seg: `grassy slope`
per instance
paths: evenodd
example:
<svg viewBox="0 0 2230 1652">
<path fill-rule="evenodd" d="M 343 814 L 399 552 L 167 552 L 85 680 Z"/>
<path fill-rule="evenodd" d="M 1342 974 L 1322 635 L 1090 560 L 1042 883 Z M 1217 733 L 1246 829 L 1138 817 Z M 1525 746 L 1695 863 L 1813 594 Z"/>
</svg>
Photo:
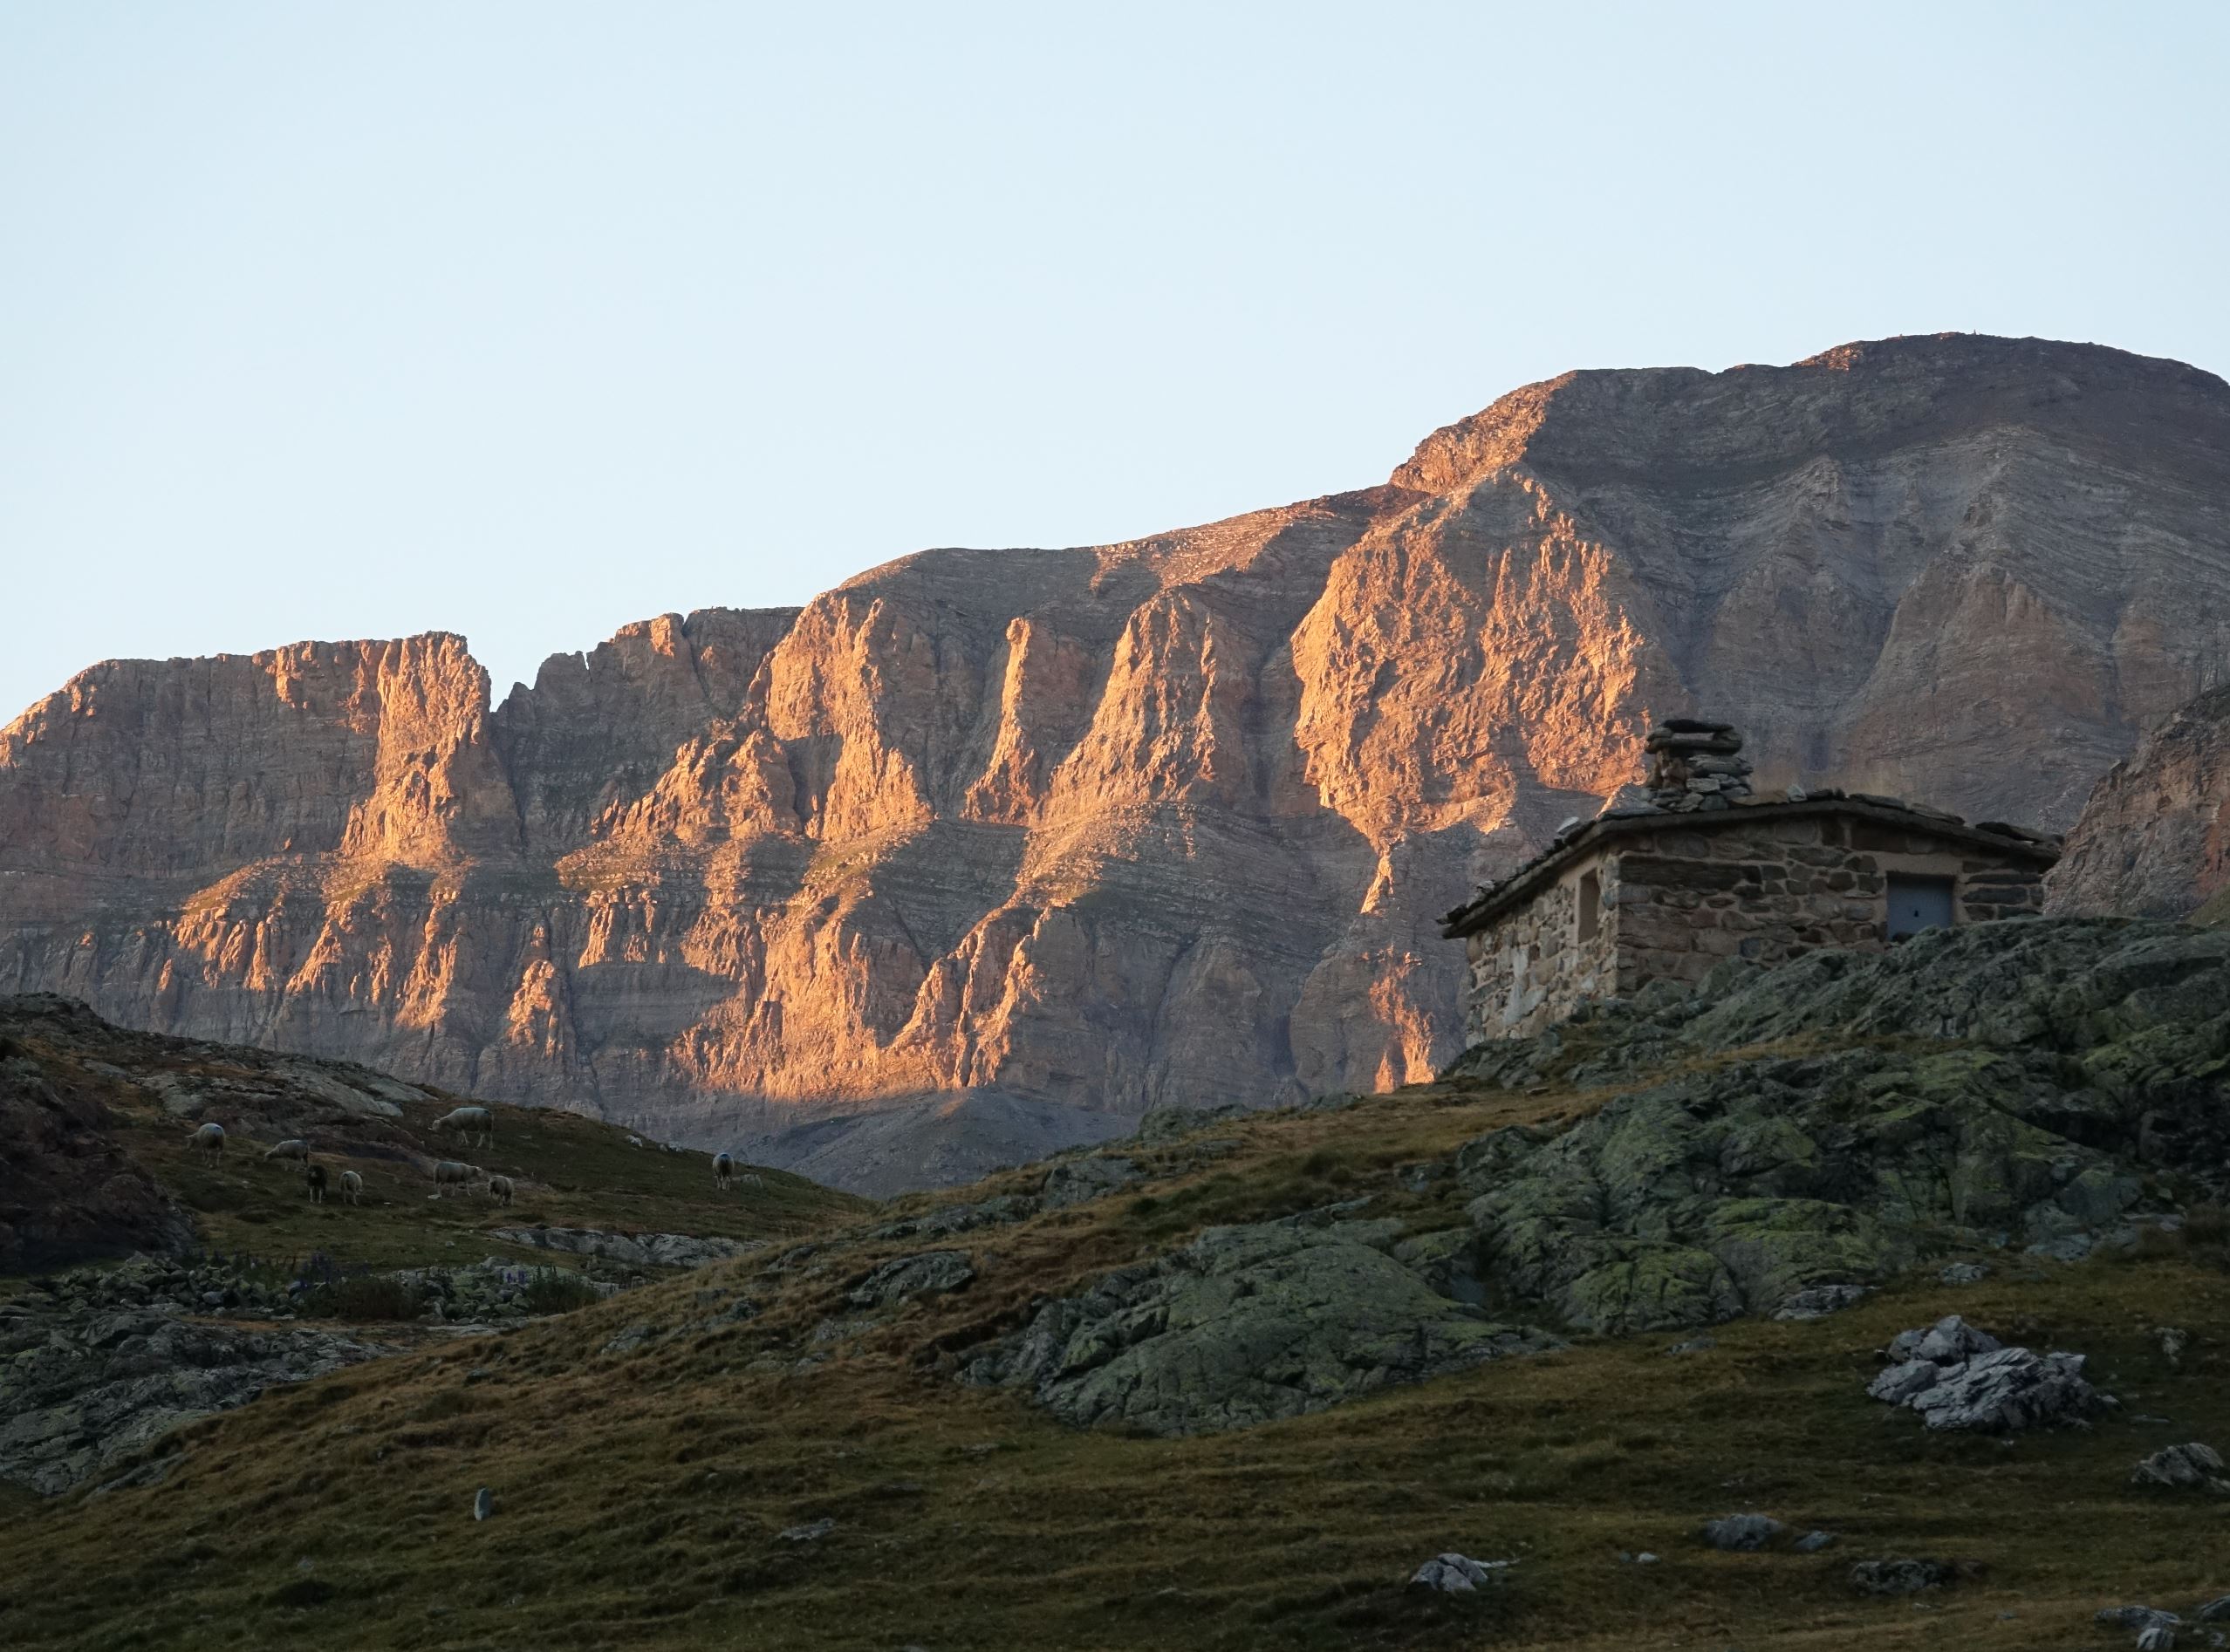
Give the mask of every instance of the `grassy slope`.
<svg viewBox="0 0 2230 1652">
<path fill-rule="evenodd" d="M 267 1143 L 235 1131 L 221 1166 L 209 1168 L 189 1147 L 191 1123 L 166 1116 L 140 1089 L 81 1068 L 82 1082 L 99 1090 L 118 1122 L 117 1142 L 192 1212 L 202 1242 L 215 1249 L 287 1263 L 319 1250 L 337 1261 L 387 1266 L 472 1262 L 489 1253 L 549 1256 L 490 1239 L 486 1230 L 537 1224 L 747 1238 L 795 1237 L 866 1208 L 866 1202 L 781 1171 L 759 1170 L 760 1183 L 722 1196 L 714 1188 L 709 1154 L 631 1146 L 626 1130 L 570 1113 L 496 1104 L 496 1145 L 473 1149 L 432 1131 L 431 1123 L 463 1097 L 405 1105 L 403 1120 L 327 1125 L 313 1137 L 332 1181 L 326 1205 L 311 1205 L 299 1166 L 260 1158 Z M 469 1161 L 519 1181 L 516 1202 L 507 1209 L 478 1194 L 434 1198 L 426 1172 L 394 1155 L 400 1146 Z M 339 1173 L 352 1167 L 365 1178 L 365 1201 L 352 1208 L 339 1198 Z M 224 1071 L 222 1060 L 174 1063 L 180 1074 Z M 41 1047 L 41 1058 L 56 1065 L 76 1062 L 70 1053 Z"/>
<path fill-rule="evenodd" d="M 2003 1260 L 1987 1284 L 1960 1291 L 1926 1279 L 1821 1322 L 1721 1327 L 1715 1350 L 1669 1359 L 1664 1336 L 1584 1343 L 1248 1432 L 1174 1443 L 1064 1430 L 1015 1395 L 956 1385 L 950 1349 L 1019 1320 L 1030 1300 L 1215 1220 L 1242 1219 L 1389 1185 L 1393 1165 L 1446 1150 L 1497 1121 L 1567 1113 L 1584 1097 L 1500 1097 L 1430 1086 L 1341 1114 L 1262 1118 L 1228 1130 L 1239 1149 L 1164 1184 L 960 1238 L 982 1273 L 969 1292 L 912 1306 L 811 1371 L 787 1368 L 866 1266 L 913 1246 L 855 1240 L 832 1249 L 827 1271 L 768 1281 L 745 1261 L 496 1338 L 345 1372 L 188 1430 L 182 1464 L 158 1487 L 0 1517 L 0 1641 L 51 1646 L 647 1647 L 896 1648 L 1372 1646 L 2095 1647 L 2128 1642 L 2089 1621 L 2098 1605 L 2149 1599 L 2177 1607 L 2230 1588 L 2223 1505 L 2141 1495 L 2126 1484 L 2135 1457 L 2173 1439 L 2230 1440 L 2230 1278 L 2189 1255 L 2067 1268 Z M 1897 1329 L 1955 1309 L 2021 1339 L 2080 1349 L 2130 1406 L 2094 1430 L 1997 1441 L 1938 1436 L 1863 1396 L 1876 1347 Z M 1702 1519 L 1755 1508 L 1843 1534 L 1824 1555 L 1717 1555 L 1693 1539 Z M 1913 1604 L 1858 1601 L 1843 1581 L 1853 1559 L 1919 1554 L 1975 1563 L 1971 1580 Z M 1445 1547 L 1522 1562 L 1492 1599 L 1447 1604 L 1392 1587 L 1421 1559 Z M 701 1291 L 742 1288 L 768 1305 L 761 1319 L 615 1356 L 597 1351 L 622 1325 L 697 1317 Z M 2180 1370 L 2167 1367 L 2146 1331 L 2169 1321 L 2196 1334 Z M 838 1526 L 817 1544 L 783 1543 L 781 1529 L 827 1516 Z M 482 1483 L 499 1498 L 495 1519 L 474 1525 L 469 1500 Z M 1620 1564 L 1620 1548 L 1660 1553 L 1652 1567 Z"/>
</svg>

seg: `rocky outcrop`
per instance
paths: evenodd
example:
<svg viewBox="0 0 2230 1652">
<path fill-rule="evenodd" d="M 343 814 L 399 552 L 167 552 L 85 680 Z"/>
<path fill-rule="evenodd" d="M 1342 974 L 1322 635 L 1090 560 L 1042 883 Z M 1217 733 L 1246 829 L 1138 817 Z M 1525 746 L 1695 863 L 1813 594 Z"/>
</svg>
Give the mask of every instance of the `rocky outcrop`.
<svg viewBox="0 0 2230 1652">
<path fill-rule="evenodd" d="M 302 1382 L 390 1350 L 339 1332 L 265 1324 L 244 1325 L 188 1316 L 209 1310 L 197 1300 L 183 1268 L 147 1260 L 106 1276 L 79 1276 L 59 1281 L 53 1294 L 33 1294 L 0 1301 L 0 1477 L 49 1496 L 69 1490 L 154 1443 L 180 1424 L 245 1403 L 272 1385 Z M 159 1478 L 167 1464 L 161 1458 L 133 1472 L 136 1485 Z"/>
<path fill-rule="evenodd" d="M 974 1279 L 975 1271 L 966 1252 L 934 1251 L 896 1258 L 874 1268 L 847 1296 L 854 1307 L 872 1308 L 889 1307 L 917 1296 L 944 1294 L 962 1288 Z"/>
<path fill-rule="evenodd" d="M 61 990 L 130 1025 L 348 1059 L 487 1098 L 559 1104 L 882 1191 L 1105 1138 L 1151 1108 L 1268 1102 L 1421 1079 L 1457 1052 L 1459 959 L 1432 918 L 1636 777 L 1652 721 L 1705 705 L 1741 724 L 1761 790 L 1820 779 L 2058 828 L 2137 733 L 2229 669 L 2230 388 L 2195 369 L 2088 346 L 1953 336 L 1853 345 L 1787 368 L 1578 372 L 1524 389 L 1428 439 L 1385 484 L 1121 545 L 1056 551 L 931 550 L 872 570 L 798 611 L 708 611 L 633 625 L 587 656 L 558 656 L 497 704 L 461 638 L 446 635 L 92 667 L 0 732 L 0 990 Z"/>
<path fill-rule="evenodd" d="M 744 1241 L 724 1238 L 658 1232 L 621 1233 L 596 1230 L 537 1226 L 497 1229 L 493 1236 L 507 1242 L 557 1253 L 619 1263 L 626 1266 L 692 1268 L 742 1257 L 763 1248 L 764 1241 Z"/>
<path fill-rule="evenodd" d="M 2092 794 L 2066 843 L 2063 857 L 2049 881 L 2051 910 L 2067 912 L 2115 913 L 2213 922 L 2230 921 L 2230 687 L 2202 695 L 2146 733 L 2134 754 L 2109 771 Z"/>
<path fill-rule="evenodd" d="M 1480 1047 L 1460 1070 L 1514 1086 L 1555 1076 L 1580 1086 L 1616 1085 L 1623 1075 L 1666 1070 L 1560 1133 L 1510 1126 L 1469 1143 L 1454 1161 L 1480 1241 L 1482 1273 L 1516 1300 L 1543 1302 L 1576 1327 L 1609 1332 L 1693 1325 L 1780 1308 L 1823 1288 L 1876 1281 L 1943 1251 L 2011 1246 L 2066 1259 L 2174 1212 L 2157 1178 L 2193 1195 L 2220 1198 L 2230 1151 L 2230 933 L 2121 920 L 2031 919 L 1924 932 L 1888 954 L 1816 952 L 1768 971 L 1732 963 L 1690 994 L 1671 986 L 1529 1039 Z M 1802 1041 L 1833 1045 L 1816 1054 L 1745 1054 Z"/>
<path fill-rule="evenodd" d="M 1156 1435 L 1186 1435 L 1237 1428 L 1314 1411 L 1385 1387 L 1562 1345 L 1553 1335 L 1493 1320 L 1485 1311 L 1439 1296 L 1389 1253 L 1402 1232 L 1399 1222 L 1334 1222 L 1322 1225 L 1292 1219 L 1209 1230 L 1179 1253 L 1108 1273 L 1084 1294 L 1047 1304 L 1020 1335 L 970 1364 L 969 1380 L 1023 1387 L 1056 1416 L 1078 1425 L 1115 1421 Z"/>
</svg>

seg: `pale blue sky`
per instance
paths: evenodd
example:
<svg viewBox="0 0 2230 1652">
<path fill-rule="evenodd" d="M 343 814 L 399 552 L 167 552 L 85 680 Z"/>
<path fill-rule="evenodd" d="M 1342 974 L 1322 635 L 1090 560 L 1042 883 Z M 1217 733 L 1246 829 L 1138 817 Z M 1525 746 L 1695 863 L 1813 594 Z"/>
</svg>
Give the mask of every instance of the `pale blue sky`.
<svg viewBox="0 0 2230 1652">
<path fill-rule="evenodd" d="M 704 605 L 797 603 L 857 570 L 924 545 L 1102 543 L 1379 480 L 1428 429 L 1568 366 L 1787 361 L 1851 338 L 1956 329 L 2089 339 L 2229 369 L 2230 8 L 2211 5 L 795 7 L 654 3 L 0 3 L 0 721 L 98 657 L 245 651 L 297 639 L 462 631 L 504 689 L 551 652 L 589 646 L 628 619 Z"/>
</svg>

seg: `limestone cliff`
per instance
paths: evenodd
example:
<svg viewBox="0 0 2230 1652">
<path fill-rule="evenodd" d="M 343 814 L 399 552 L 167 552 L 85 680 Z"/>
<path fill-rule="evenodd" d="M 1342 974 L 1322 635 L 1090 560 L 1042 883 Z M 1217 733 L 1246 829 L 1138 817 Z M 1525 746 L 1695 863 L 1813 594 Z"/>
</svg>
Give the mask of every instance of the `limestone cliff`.
<svg viewBox="0 0 2230 1652">
<path fill-rule="evenodd" d="M 2077 913 L 2123 913 L 2202 921 L 2230 921 L 2230 687 L 2204 694 L 2145 734 L 2131 758 L 2116 765 L 2098 784 L 2068 841 L 2065 855 L 2049 880 L 2053 910 Z"/>
<path fill-rule="evenodd" d="M 1061 550 L 929 550 L 866 572 L 798 611 L 708 611 L 632 625 L 589 656 L 558 656 L 497 706 L 459 638 L 298 645 L 254 656 L 96 666 L 0 732 L 0 991 L 61 990 L 136 1026 L 341 1055 L 465 1091 L 585 1109 L 683 1140 L 732 1143 L 868 1189 L 967 1177 L 1005 1157 L 1112 1132 L 1150 1106 L 1277 1099 L 1419 1079 L 1456 1051 L 1458 951 L 1430 918 L 1638 772 L 1641 734 L 1655 715 L 1703 707 L 1748 729 L 1761 786 L 1823 778 L 2060 827 L 2136 734 L 2230 668 L 2230 387 L 2194 368 L 2089 346 L 1959 336 L 1851 345 L 1790 367 L 1578 372 L 1522 390 L 1426 440 L 1387 483 L 1126 544 Z"/>
</svg>

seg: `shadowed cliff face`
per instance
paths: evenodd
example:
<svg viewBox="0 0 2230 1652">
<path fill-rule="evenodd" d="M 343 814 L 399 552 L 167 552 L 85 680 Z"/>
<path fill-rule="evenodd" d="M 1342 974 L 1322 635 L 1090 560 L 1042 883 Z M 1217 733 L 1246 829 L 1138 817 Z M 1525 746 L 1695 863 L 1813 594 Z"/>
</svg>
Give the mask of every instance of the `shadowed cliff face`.
<svg viewBox="0 0 2230 1652">
<path fill-rule="evenodd" d="M 2202 695 L 2146 733 L 2133 755 L 2113 768 L 2094 790 L 2049 880 L 2049 906 L 2057 912 L 2123 913 L 2210 923 L 2230 923 L 2230 686 Z"/>
<path fill-rule="evenodd" d="M 969 1177 L 1012 1157 L 1114 1132 L 1150 1105 L 1269 1102 L 1419 1080 L 1456 1053 L 1458 948 L 1438 939 L 1433 916 L 1637 774 L 1651 718 L 1699 707 L 1742 724 L 1765 784 L 1816 778 L 2059 827 L 2144 727 L 2230 668 L 2230 388 L 2195 369 L 2088 346 L 1952 337 L 1849 346 L 1791 368 L 1583 372 L 1525 389 L 1427 440 L 1387 484 L 1125 545 L 1069 550 L 929 550 L 865 573 L 799 611 L 708 611 L 632 625 L 589 656 L 558 656 L 496 707 L 460 638 L 299 645 L 254 656 L 97 666 L 0 732 L 0 991 L 65 991 L 131 1025 L 344 1056 L 482 1096 L 578 1108 L 686 1141 L 742 1144 L 870 1190 Z"/>
</svg>

